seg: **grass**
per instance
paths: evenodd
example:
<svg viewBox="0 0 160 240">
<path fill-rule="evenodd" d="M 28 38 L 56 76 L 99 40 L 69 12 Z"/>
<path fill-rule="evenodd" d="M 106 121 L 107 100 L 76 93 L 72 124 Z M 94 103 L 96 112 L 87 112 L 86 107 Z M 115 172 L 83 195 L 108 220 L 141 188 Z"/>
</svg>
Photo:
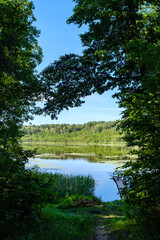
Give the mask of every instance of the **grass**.
<svg viewBox="0 0 160 240">
<path fill-rule="evenodd" d="M 126 224 L 123 215 L 124 204 L 123 201 L 117 201 L 104 203 L 93 195 L 95 183 L 91 176 L 71 176 L 60 174 L 42 173 L 36 169 L 33 172 L 33 177 L 38 183 L 40 194 L 44 196 L 43 200 L 43 204 L 40 211 L 39 225 L 35 231 L 31 234 L 29 240 L 37 240 L 35 239 L 44 240 L 88 240 L 92 238 L 98 225 L 103 225 L 106 229 L 110 229 L 110 231 L 114 234 L 115 240 L 126 238 L 115 238 L 119 235 L 119 231 L 124 232 L 123 237 L 126 232 L 125 228 Z"/>
<path fill-rule="evenodd" d="M 40 187 L 39 191 L 43 194 L 45 199 L 46 199 L 45 202 L 50 203 L 55 203 L 59 202 L 60 199 L 65 199 L 66 196 L 79 195 L 89 196 L 93 196 L 94 192 L 95 184 L 95 180 L 90 176 L 86 176 L 80 175 L 76 176 L 70 175 L 60 174 L 44 173 L 40 172 L 37 168 L 33 171 L 33 176 L 36 181 L 38 181 L 38 183 Z"/>
<path fill-rule="evenodd" d="M 35 218 L 35 226 L 33 226 L 19 238 L 16 239 L 21 240 L 63 240 L 87 240 L 96 239 L 102 235 L 107 239 L 109 234 L 112 240 L 139 240 L 143 239 L 135 227 L 136 223 L 124 217 L 125 204 L 122 200 L 110 202 L 101 202 L 101 200 L 95 197 L 93 194 L 95 183 L 93 179 L 89 176 L 88 177 L 82 176 L 71 176 L 59 174 L 42 173 L 36 169 L 32 169 L 32 177 L 36 182 L 38 187 L 37 192 L 38 196 L 42 197 L 43 204 L 40 207 L 40 214 L 36 221 Z M 106 229 L 106 234 L 102 231 Z"/>
<path fill-rule="evenodd" d="M 42 209 L 42 214 L 41 216 L 47 227 L 47 238 L 43 237 L 42 238 L 43 240 L 47 239 L 48 240 L 52 239 L 59 240 L 59 239 L 64 240 L 70 240 L 75 239 L 80 240 L 85 239 L 87 240 L 92 235 L 92 231 L 94 227 L 95 222 L 95 218 L 86 212 L 81 209 L 81 211 L 73 208 L 71 209 L 63 209 L 53 205 L 49 205 Z"/>
<path fill-rule="evenodd" d="M 57 174 L 42 173 L 35 170 L 34 177 L 39 180 L 41 187 L 41 192 L 45 197 L 44 203 L 41 207 L 40 212 L 39 225 L 32 232 L 26 240 L 80 240 L 105 239 L 120 240 L 143 240 L 150 239 L 135 221 L 127 219 L 124 214 L 126 206 L 124 201 L 120 200 L 109 202 L 100 202 L 102 201 L 93 195 L 94 181 L 90 176 L 86 177 L 82 176 L 72 176 Z M 101 234 L 105 238 L 100 238 Z M 152 238 L 157 240 L 160 238 Z"/>
<path fill-rule="evenodd" d="M 93 237 L 96 233 L 96 229 L 98 225 L 104 226 L 104 228 L 110 230 L 111 239 L 118 240 L 133 239 L 129 237 L 129 228 L 130 224 L 123 216 L 124 205 L 123 201 L 118 201 L 108 202 L 104 203 L 99 200 L 95 198 L 80 196 L 82 197 L 74 196 L 72 197 L 66 197 L 65 201 L 62 201 L 58 204 L 51 204 L 47 205 L 42 209 L 41 216 L 43 224 L 43 228 L 41 229 L 41 233 L 38 239 L 41 240 L 78 240 L 86 240 L 93 239 Z"/>
<path fill-rule="evenodd" d="M 133 234 L 135 237 L 134 223 L 127 220 L 123 215 L 125 206 L 123 201 L 103 202 L 94 196 L 93 194 L 95 183 L 93 179 L 89 176 L 88 177 L 82 176 L 71 176 L 59 174 L 42 173 L 36 169 L 32 169 L 32 175 L 33 183 L 37 185 L 37 197 L 40 196 L 40 202 L 44 201 L 39 207 L 39 216 L 35 215 L 34 222 L 29 229 L 27 225 L 25 226 L 28 230 L 15 239 L 20 240 L 72 240 L 85 240 L 98 239 L 93 237 L 104 233 L 101 231 L 96 231 L 99 226 L 109 230 L 112 240 L 139 239 L 134 237 L 130 236 L 133 228 Z"/>
</svg>

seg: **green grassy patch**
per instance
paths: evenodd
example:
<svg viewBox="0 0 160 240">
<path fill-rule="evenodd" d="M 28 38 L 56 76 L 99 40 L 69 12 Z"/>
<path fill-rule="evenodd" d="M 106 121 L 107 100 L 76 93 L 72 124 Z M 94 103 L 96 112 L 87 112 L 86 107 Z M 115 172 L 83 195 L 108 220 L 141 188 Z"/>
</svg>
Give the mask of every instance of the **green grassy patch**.
<svg viewBox="0 0 160 240">
<path fill-rule="evenodd" d="M 51 239 L 60 240 L 58 239 L 64 240 L 68 240 L 75 239 L 80 240 L 85 239 L 87 240 L 92 234 L 92 232 L 94 228 L 96 218 L 89 214 L 83 209 L 85 208 L 78 209 L 80 208 L 65 209 L 59 208 L 53 205 L 49 205 L 42 209 L 42 218 L 45 225 L 45 233 L 43 237 L 40 239 L 45 239 L 49 240 Z"/>
<path fill-rule="evenodd" d="M 102 203 L 99 199 L 95 198 L 80 196 L 74 196 L 72 197 L 67 197 L 59 202 L 58 204 L 48 204 L 42 209 L 41 216 L 43 224 L 43 228 L 41 230 L 41 236 L 38 238 L 41 239 L 53 240 L 51 239 L 60 240 L 58 239 L 65 240 L 82 240 L 87 240 L 91 238 L 95 233 L 96 228 L 99 224 L 104 225 L 105 228 L 110 230 L 110 231 L 114 240 L 123 239 L 133 239 L 129 237 L 130 229 L 129 230 L 130 224 L 123 216 L 124 205 L 124 201 L 117 201 Z"/>
</svg>

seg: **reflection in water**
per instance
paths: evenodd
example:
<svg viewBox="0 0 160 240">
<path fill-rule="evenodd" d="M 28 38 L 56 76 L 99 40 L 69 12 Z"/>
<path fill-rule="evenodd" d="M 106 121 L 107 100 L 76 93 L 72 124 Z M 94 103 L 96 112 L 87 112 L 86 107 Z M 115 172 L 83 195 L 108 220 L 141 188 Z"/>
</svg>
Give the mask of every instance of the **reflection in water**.
<svg viewBox="0 0 160 240">
<path fill-rule="evenodd" d="M 121 146 L 110 146 L 90 145 L 41 145 L 43 144 L 36 145 L 32 145 L 24 144 L 24 148 L 28 150 L 34 150 L 36 149 L 38 157 L 44 158 L 47 159 L 55 158 L 68 159 L 72 158 L 73 159 L 77 159 L 77 157 L 85 158 L 86 159 L 90 162 L 97 162 L 109 160 L 124 160 L 132 158 L 128 155 L 129 151 L 127 147 Z"/>
<path fill-rule="evenodd" d="M 130 157 L 127 155 L 129 150 L 124 146 L 111 146 L 89 145 L 53 145 L 51 142 L 50 145 L 41 145 L 43 144 L 35 145 L 24 145 L 25 150 L 37 150 L 37 155 L 35 159 L 32 158 L 27 165 L 29 167 L 37 165 L 45 171 L 49 172 L 66 174 L 81 175 L 91 175 L 95 179 L 96 183 L 95 191 L 95 195 L 99 197 L 104 201 L 110 201 L 120 199 L 116 185 L 111 178 L 111 176 L 117 166 L 121 166 L 123 164 L 122 160 L 133 159 L 133 156 Z"/>
<path fill-rule="evenodd" d="M 83 157 L 84 158 L 78 158 L 77 156 L 76 160 L 72 158 L 66 160 L 58 159 L 51 159 L 35 158 L 31 158 L 27 164 L 25 165 L 28 167 L 32 167 L 35 165 L 37 165 L 42 169 L 47 172 L 67 174 L 78 175 L 90 175 L 95 179 L 96 183 L 95 191 L 95 195 L 99 197 L 104 201 L 112 201 L 118 199 L 120 199 L 116 185 L 112 179 L 111 180 L 111 176 L 117 166 L 117 162 L 119 165 L 119 161 L 109 161 L 111 162 L 106 161 L 105 163 L 99 162 L 92 162 L 86 161 L 88 160 Z"/>
</svg>

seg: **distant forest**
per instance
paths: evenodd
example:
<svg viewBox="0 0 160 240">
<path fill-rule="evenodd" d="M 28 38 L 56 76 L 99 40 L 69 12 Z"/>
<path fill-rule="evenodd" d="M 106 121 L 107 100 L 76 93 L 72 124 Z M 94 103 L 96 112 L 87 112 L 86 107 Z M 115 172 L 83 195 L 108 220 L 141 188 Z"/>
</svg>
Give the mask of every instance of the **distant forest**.
<svg viewBox="0 0 160 240">
<path fill-rule="evenodd" d="M 23 142 L 46 142 L 63 143 L 67 144 L 68 143 L 79 143 L 79 144 L 83 143 L 90 144 L 88 143 L 97 144 L 102 144 L 113 143 L 122 142 L 122 136 L 118 130 L 118 127 L 120 123 L 120 119 L 116 121 L 112 121 L 108 122 L 103 121 L 95 122 L 97 121 L 90 122 L 83 124 L 48 124 L 36 126 L 35 125 L 29 126 L 24 126 L 23 129 L 24 135 L 22 139 Z"/>
</svg>

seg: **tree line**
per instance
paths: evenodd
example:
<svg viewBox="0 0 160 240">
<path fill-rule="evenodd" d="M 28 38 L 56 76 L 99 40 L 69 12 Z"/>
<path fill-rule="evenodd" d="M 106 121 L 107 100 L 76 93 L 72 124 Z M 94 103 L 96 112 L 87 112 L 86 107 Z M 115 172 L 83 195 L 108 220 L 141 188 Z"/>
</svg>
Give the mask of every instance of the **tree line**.
<svg viewBox="0 0 160 240">
<path fill-rule="evenodd" d="M 90 122 L 83 124 L 47 124 L 36 126 L 35 125 L 31 126 L 24 126 L 23 128 L 24 136 L 22 137 L 22 141 L 27 142 L 49 142 L 82 143 L 96 143 L 94 144 L 103 143 L 117 143 L 122 142 L 122 137 L 118 131 L 118 127 L 120 123 L 119 119 L 118 121 L 108 122 L 102 121 L 98 122 L 94 121 L 95 122 Z"/>
</svg>

